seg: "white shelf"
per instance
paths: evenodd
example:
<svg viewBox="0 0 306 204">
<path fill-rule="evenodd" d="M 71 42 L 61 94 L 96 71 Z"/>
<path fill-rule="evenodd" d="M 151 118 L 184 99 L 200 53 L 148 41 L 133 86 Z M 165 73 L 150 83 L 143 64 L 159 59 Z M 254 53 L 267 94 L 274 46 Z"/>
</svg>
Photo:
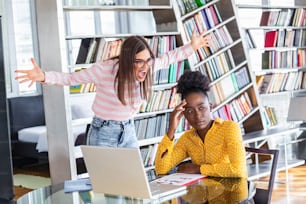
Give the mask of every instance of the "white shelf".
<svg viewBox="0 0 306 204">
<path fill-rule="evenodd" d="M 162 10 L 166 10 L 173 9 L 171 5 L 156 5 L 142 6 L 138 6 L 120 5 L 107 6 L 101 5 L 86 5 L 82 6 L 63 6 L 64 11 L 143 11 Z"/>
<path fill-rule="evenodd" d="M 161 139 L 162 141 L 163 136 L 158 136 L 160 137 L 156 137 L 145 139 L 139 140 L 139 144 L 140 148 L 142 146 L 146 146 L 158 143 L 160 143 Z M 175 139 L 177 139 L 184 133 L 182 132 L 180 133 L 175 133 Z"/>
<path fill-rule="evenodd" d="M 206 57 L 206 59 L 198 63 L 193 65 L 193 67 L 194 69 L 202 65 L 213 58 L 214 58 L 227 50 L 228 50 L 238 44 L 242 42 L 242 41 L 243 40 L 239 39 L 235 41 L 231 44 L 219 50 L 210 56 Z"/>
<path fill-rule="evenodd" d="M 256 165 L 257 164 L 249 164 L 248 163 L 247 168 L 249 175 L 249 179 L 252 180 L 257 179 L 262 177 L 267 176 L 270 174 L 271 166 L 271 160 L 267 161 L 265 161 Z M 302 165 L 306 162 L 303 160 L 293 159 L 295 160 L 288 160 L 287 169 Z M 281 171 L 286 170 L 286 166 L 284 161 L 278 161 L 277 167 L 277 171 Z"/>
<path fill-rule="evenodd" d="M 182 16 L 181 17 L 181 21 L 183 21 L 188 18 L 194 15 L 199 12 L 205 8 L 206 8 L 218 2 L 219 1 L 221 0 L 214 0 L 210 2 L 209 2 L 202 6 Z"/>
<path fill-rule="evenodd" d="M 255 26 L 251 27 L 242 27 L 242 29 L 247 30 L 272 30 L 281 29 L 285 30 L 300 29 L 306 29 L 306 26 Z"/>
<path fill-rule="evenodd" d="M 261 4 L 255 5 L 241 4 L 237 4 L 235 5 L 239 8 L 245 8 L 249 9 L 247 8 L 254 9 L 282 9 L 293 8 L 291 9 L 305 7 L 306 5 L 302 6 L 304 5 L 293 5 L 292 3 L 287 5 L 281 5 L 283 3 L 280 1 L 279 0 L 280 4 L 280 5 L 266 4 L 265 5 Z M 301 1 L 305 1 L 303 0 L 302 0 Z M 304 3 L 306 2 L 302 2 Z"/>
<path fill-rule="evenodd" d="M 145 36 L 145 37 L 154 36 L 172 35 L 177 35 L 181 34 L 177 31 L 168 31 L 170 32 L 165 32 L 147 33 L 128 33 L 110 34 L 92 35 L 68 35 L 64 38 L 67 40 L 72 40 L 88 38 L 107 38 L 114 39 L 121 38 L 125 38 L 136 35 Z"/>
<path fill-rule="evenodd" d="M 291 127 L 293 128 L 285 127 L 281 127 L 279 128 L 275 128 L 258 131 L 253 132 L 243 135 L 243 140 L 245 144 L 256 142 L 262 140 L 268 139 L 271 137 L 273 137 L 281 135 L 289 135 L 293 133 L 295 133 L 299 131 L 299 127 Z"/>
<path fill-rule="evenodd" d="M 139 113 L 133 118 L 136 119 L 140 119 L 146 117 L 154 116 L 160 114 L 168 113 L 172 112 L 173 109 L 169 109 L 165 110 L 161 110 L 159 111 L 147 112 Z"/>
</svg>

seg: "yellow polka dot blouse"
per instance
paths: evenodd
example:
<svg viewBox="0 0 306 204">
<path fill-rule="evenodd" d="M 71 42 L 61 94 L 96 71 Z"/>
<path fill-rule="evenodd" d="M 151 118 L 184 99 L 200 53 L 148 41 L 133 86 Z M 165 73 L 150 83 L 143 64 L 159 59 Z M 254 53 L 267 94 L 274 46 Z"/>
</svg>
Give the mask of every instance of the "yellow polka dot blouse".
<svg viewBox="0 0 306 204">
<path fill-rule="evenodd" d="M 155 169 L 157 174 L 166 174 L 174 167 L 187 158 L 191 159 L 193 163 L 200 165 L 201 174 L 209 176 L 220 177 L 247 177 L 245 152 L 240 127 L 236 122 L 223 120 L 217 117 L 205 137 L 204 144 L 193 128 L 187 131 L 180 137 L 176 143 L 170 140 L 166 134 L 159 145 L 155 161 Z"/>
</svg>

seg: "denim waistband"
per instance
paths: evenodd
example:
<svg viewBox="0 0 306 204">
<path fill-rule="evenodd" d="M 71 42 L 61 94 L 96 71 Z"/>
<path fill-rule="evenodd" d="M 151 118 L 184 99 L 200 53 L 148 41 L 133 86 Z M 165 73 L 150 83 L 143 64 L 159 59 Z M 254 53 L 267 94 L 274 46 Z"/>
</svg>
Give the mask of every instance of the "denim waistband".
<svg viewBox="0 0 306 204">
<path fill-rule="evenodd" d="M 104 125 L 114 124 L 117 125 L 127 125 L 132 123 L 134 121 L 131 119 L 122 121 L 108 120 L 102 119 L 98 117 L 94 116 L 93 119 L 92 124 L 97 127 Z"/>
</svg>

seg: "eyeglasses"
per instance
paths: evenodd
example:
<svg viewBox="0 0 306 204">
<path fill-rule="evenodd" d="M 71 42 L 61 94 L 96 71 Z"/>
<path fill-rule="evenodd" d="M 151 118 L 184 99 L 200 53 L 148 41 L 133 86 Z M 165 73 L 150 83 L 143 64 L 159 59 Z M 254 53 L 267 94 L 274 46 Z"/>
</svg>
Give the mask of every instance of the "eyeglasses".
<svg viewBox="0 0 306 204">
<path fill-rule="evenodd" d="M 141 68 L 144 67 L 145 63 L 146 64 L 151 67 L 154 63 L 154 58 L 151 57 L 146 60 L 140 59 L 135 59 L 134 63 L 137 68 Z"/>
</svg>

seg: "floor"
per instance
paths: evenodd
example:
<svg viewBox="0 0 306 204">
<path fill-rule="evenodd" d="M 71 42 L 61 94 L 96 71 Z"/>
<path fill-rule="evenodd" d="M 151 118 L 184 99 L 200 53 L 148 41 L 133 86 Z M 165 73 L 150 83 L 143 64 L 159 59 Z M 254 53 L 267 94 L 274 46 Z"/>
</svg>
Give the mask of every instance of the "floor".
<svg viewBox="0 0 306 204">
<path fill-rule="evenodd" d="M 272 196 L 272 203 L 279 204 L 291 204 L 306 203 L 306 180 L 305 182 L 306 174 L 306 166 L 304 163 L 304 165 L 290 169 L 289 170 L 289 182 L 287 183 L 285 177 L 286 179 L 286 175 L 285 172 L 286 171 L 278 172 Z"/>
<path fill-rule="evenodd" d="M 31 175 L 40 176 L 48 178 L 50 177 L 49 166 L 47 165 L 41 165 L 37 166 L 33 166 L 22 168 L 14 168 L 14 174 L 27 174 Z M 23 195 L 33 190 L 33 189 L 26 188 L 22 186 L 14 186 L 14 194 L 15 192 L 14 200 L 16 200 Z"/>
<path fill-rule="evenodd" d="M 286 176 L 285 171 L 278 172 L 276 180 L 272 197 L 272 204 L 289 204 L 306 203 L 306 180 L 305 182 L 306 174 L 306 165 L 301 165 L 303 166 L 296 167 L 289 170 L 289 181 L 290 182 L 286 183 Z M 14 173 L 27 173 L 33 175 L 45 176 L 46 177 L 50 176 L 47 165 L 39 168 L 17 169 L 14 169 Z M 14 188 L 16 197 L 15 195 L 14 201 L 15 200 L 24 194 L 32 190 L 33 189 L 28 189 L 18 186 Z M 265 182 L 264 178 L 257 182 Z"/>
</svg>

